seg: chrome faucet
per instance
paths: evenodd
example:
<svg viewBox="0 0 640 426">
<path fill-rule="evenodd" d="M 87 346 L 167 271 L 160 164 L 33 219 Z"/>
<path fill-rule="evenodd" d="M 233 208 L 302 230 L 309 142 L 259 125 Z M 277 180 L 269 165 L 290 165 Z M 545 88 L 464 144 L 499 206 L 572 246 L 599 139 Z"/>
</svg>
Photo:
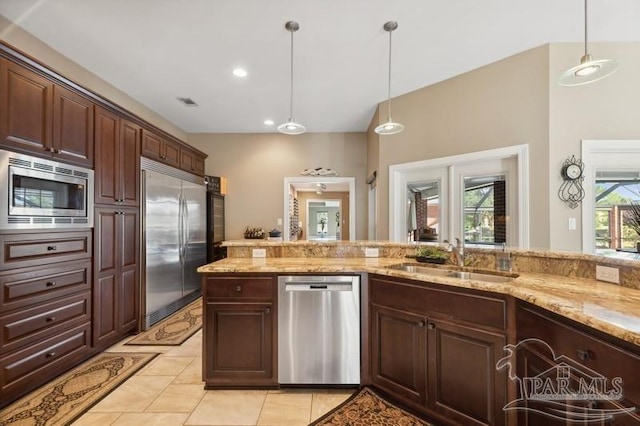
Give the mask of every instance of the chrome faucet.
<svg viewBox="0 0 640 426">
<path fill-rule="evenodd" d="M 445 240 L 442 242 L 447 245 L 447 250 L 452 251 L 454 254 L 456 260 L 456 264 L 461 267 L 465 267 L 465 252 L 464 241 L 456 237 L 455 240 L 456 244 L 454 245 Z"/>
</svg>

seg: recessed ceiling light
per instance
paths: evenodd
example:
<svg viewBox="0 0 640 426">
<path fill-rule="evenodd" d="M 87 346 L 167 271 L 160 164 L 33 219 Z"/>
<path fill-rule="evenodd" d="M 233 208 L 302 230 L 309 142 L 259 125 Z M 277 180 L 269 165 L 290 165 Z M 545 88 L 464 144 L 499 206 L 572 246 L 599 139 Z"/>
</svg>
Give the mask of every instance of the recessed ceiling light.
<svg viewBox="0 0 640 426">
<path fill-rule="evenodd" d="M 177 101 L 178 100 L 186 106 L 191 107 L 198 107 L 198 104 L 190 98 L 188 97 L 177 97 Z"/>
<path fill-rule="evenodd" d="M 238 77 L 246 77 L 248 73 L 247 72 L 245 69 L 239 68 L 237 68 L 233 70 L 233 74 Z"/>
<path fill-rule="evenodd" d="M 264 124 L 268 126 L 270 126 L 274 125 L 274 121 L 269 119 L 268 119 L 264 121 Z"/>
</svg>

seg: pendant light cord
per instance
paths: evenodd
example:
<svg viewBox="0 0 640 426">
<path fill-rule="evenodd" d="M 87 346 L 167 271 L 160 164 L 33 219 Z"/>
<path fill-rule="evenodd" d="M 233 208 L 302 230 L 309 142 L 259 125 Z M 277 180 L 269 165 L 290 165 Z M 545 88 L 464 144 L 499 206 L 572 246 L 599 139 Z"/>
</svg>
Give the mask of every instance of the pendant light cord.
<svg viewBox="0 0 640 426">
<path fill-rule="evenodd" d="M 585 58 L 588 54 L 588 50 L 587 45 L 588 41 L 587 16 L 588 16 L 587 11 L 587 4 L 588 0 L 584 0 L 584 27 L 585 48 L 585 53 L 584 51 Z"/>
<path fill-rule="evenodd" d="M 392 41 L 392 34 L 393 30 L 389 30 L 389 47 L 388 80 L 388 118 L 390 122 L 391 120 L 391 99 L 390 95 L 391 85 L 391 65 Z"/>
<path fill-rule="evenodd" d="M 294 53 L 293 46 L 294 41 L 293 37 L 294 31 L 291 31 L 291 37 L 290 60 L 290 108 L 289 121 L 293 121 L 292 110 L 293 112 L 293 51 Z"/>
</svg>

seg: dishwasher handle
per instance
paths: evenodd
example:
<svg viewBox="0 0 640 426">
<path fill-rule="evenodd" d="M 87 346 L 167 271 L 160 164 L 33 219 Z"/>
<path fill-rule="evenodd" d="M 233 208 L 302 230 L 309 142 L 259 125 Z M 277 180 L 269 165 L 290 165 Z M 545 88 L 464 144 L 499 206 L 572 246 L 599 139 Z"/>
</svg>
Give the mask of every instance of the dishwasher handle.
<svg viewBox="0 0 640 426">
<path fill-rule="evenodd" d="M 353 286 L 349 283 L 326 283 L 322 284 L 316 283 L 303 283 L 299 282 L 294 284 L 292 283 L 287 283 L 285 286 L 285 291 L 290 292 L 307 292 L 330 291 L 353 291 Z"/>
</svg>

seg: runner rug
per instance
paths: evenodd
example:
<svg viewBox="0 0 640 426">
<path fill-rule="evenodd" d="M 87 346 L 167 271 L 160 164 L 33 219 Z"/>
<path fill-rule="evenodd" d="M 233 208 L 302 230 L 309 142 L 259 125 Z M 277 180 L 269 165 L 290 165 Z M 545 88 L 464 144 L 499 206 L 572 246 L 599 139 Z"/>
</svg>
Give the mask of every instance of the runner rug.
<svg viewBox="0 0 640 426">
<path fill-rule="evenodd" d="M 67 425 L 72 422 L 154 358 L 158 354 L 150 353 L 101 353 L 48 383 L 8 406 L 0 411 L 0 426 L 36 425 L 41 426 Z"/>
<path fill-rule="evenodd" d="M 369 388 L 365 387 L 359 392 L 355 394 L 342 404 L 309 425 L 310 426 L 372 426 L 376 425 L 431 426 L 431 424 L 416 417 L 384 399 Z"/>
<path fill-rule="evenodd" d="M 137 335 L 124 345 L 180 345 L 202 327 L 202 298 L 200 297 L 190 304 L 154 325 L 148 330 Z"/>
</svg>

